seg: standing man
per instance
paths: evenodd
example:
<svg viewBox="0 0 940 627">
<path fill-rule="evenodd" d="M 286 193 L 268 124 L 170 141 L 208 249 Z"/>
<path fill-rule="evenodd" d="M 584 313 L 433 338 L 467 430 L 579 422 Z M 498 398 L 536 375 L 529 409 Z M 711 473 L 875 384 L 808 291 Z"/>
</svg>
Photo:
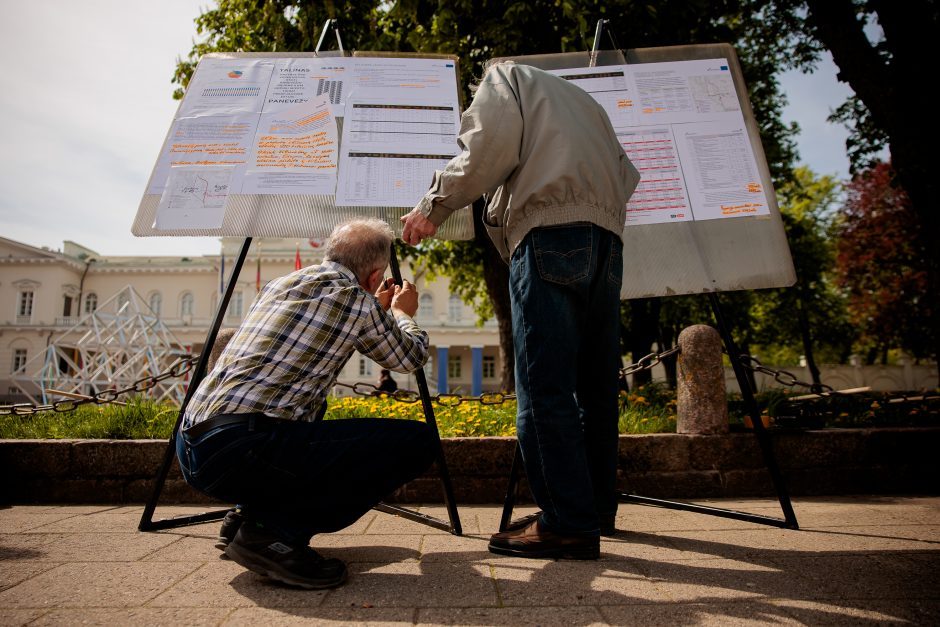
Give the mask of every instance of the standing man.
<svg viewBox="0 0 940 627">
<path fill-rule="evenodd" d="M 338 531 L 354 522 L 387 495 L 426 470 L 437 454 L 432 431 L 424 422 L 385 419 L 352 419 L 323 421 L 328 391 L 355 350 L 396 372 L 411 372 L 423 366 L 428 358 L 428 336 L 412 319 L 418 307 L 417 290 L 407 281 L 402 288 L 383 281 L 394 233 L 385 222 L 375 219 L 356 219 L 337 226 L 326 245 L 323 264 L 300 269 L 266 285 L 188 406 L 177 442 L 177 452 L 184 479 L 197 489 L 220 500 L 241 504 L 239 516 L 230 512 L 219 535 L 227 555 L 246 569 L 303 588 L 330 588 L 346 580 L 346 565 L 338 559 L 325 559 L 308 546 L 313 534 Z"/>
<path fill-rule="evenodd" d="M 507 531 L 491 536 L 490 552 L 528 557 L 597 559 L 601 530 L 612 533 L 617 505 L 616 482 L 618 440 L 619 296 L 622 274 L 622 236 L 626 203 L 638 183 L 639 174 L 626 157 L 603 108 L 579 88 L 538 69 L 508 62 L 490 66 L 463 118 L 458 142 L 463 151 L 436 174 L 430 189 L 413 211 L 403 217 L 403 240 L 412 245 L 435 233 L 439 225 L 454 211 L 488 193 L 484 223 L 493 242 L 509 265 L 518 406 L 517 432 L 529 483 L 541 513 L 514 522 Z"/>
</svg>

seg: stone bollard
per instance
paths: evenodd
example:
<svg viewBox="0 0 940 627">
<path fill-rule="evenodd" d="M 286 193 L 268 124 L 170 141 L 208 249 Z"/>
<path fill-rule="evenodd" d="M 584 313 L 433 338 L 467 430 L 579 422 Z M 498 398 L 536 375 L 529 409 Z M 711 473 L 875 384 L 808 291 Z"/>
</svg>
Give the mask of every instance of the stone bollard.
<svg viewBox="0 0 940 627">
<path fill-rule="evenodd" d="M 729 429 L 726 390 L 722 360 L 722 343 L 718 331 L 708 325 L 694 325 L 684 329 L 679 335 L 678 344 L 680 348 L 677 377 L 677 432 L 683 434 L 713 435 L 727 433 Z"/>
</svg>

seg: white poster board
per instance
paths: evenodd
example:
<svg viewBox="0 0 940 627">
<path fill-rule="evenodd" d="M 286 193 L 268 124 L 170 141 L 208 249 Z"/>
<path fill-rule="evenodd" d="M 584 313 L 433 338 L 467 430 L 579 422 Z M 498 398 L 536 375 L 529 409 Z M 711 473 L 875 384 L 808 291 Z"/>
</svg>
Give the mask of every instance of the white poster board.
<svg viewBox="0 0 940 627">
<path fill-rule="evenodd" d="M 572 82 L 588 92 L 604 107 L 625 150 L 642 176 L 638 188 L 625 209 L 624 246 L 624 278 L 621 293 L 623 299 L 789 286 L 795 282 L 795 274 L 766 161 L 736 54 L 729 44 L 716 44 L 629 50 L 625 56 L 613 51 L 601 53 L 597 66 L 590 68 L 588 52 L 512 57 L 513 61 L 538 67 Z"/>
<path fill-rule="evenodd" d="M 319 56 L 315 54 L 237 53 L 206 55 L 200 60 L 159 154 L 131 232 L 138 236 L 187 235 L 298 237 L 326 237 L 336 223 L 352 215 L 381 217 L 398 229 L 398 218 L 411 210 L 428 189 L 434 173 L 456 155 L 460 113 L 456 58 L 447 55 Z M 448 239 L 472 238 L 472 220 L 466 208 L 450 219 L 438 235 Z"/>
</svg>

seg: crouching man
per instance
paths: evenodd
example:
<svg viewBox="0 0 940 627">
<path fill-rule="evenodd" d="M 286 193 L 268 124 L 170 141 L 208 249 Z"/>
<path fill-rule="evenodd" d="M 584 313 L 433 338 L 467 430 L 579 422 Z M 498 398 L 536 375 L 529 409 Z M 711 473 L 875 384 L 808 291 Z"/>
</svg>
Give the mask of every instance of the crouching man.
<svg viewBox="0 0 940 627">
<path fill-rule="evenodd" d="M 195 488 L 220 500 L 240 504 L 239 513 L 226 516 L 220 536 L 226 555 L 245 568 L 288 584 L 312 589 L 339 586 L 348 574 L 343 561 L 323 558 L 308 545 L 315 534 L 334 532 L 352 524 L 387 495 L 428 469 L 436 454 L 432 432 L 424 422 L 385 419 L 321 420 L 326 409 L 326 395 L 355 350 L 389 369 L 406 373 L 422 367 L 428 359 L 428 336 L 413 320 L 419 302 L 414 285 L 388 286 L 384 280 L 393 234 L 387 224 L 377 219 L 356 219 L 337 226 L 325 247 L 325 261 L 270 282 L 258 296 L 244 320 L 189 403 L 177 442 L 177 453 L 184 478 Z"/>
</svg>

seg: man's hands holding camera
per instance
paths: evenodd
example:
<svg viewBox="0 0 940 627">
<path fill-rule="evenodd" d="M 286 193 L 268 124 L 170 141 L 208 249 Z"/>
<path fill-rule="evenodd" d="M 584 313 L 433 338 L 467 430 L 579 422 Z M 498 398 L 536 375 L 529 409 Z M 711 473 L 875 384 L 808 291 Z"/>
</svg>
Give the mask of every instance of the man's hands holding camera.
<svg viewBox="0 0 940 627">
<path fill-rule="evenodd" d="M 393 314 L 401 313 L 410 317 L 414 317 L 418 308 L 418 293 L 416 287 L 405 279 L 402 286 L 398 286 L 394 284 L 393 279 L 388 278 L 381 283 L 375 295 L 383 309 L 387 311 L 391 309 Z"/>
</svg>

